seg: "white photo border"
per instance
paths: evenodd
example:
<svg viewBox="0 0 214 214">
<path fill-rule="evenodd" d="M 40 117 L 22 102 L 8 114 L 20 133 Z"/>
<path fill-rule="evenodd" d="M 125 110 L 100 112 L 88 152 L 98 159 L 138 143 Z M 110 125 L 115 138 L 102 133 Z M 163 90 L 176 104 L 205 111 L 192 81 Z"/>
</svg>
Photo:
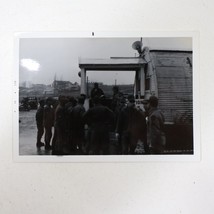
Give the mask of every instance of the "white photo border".
<svg viewBox="0 0 214 214">
<path fill-rule="evenodd" d="M 96 31 L 94 32 L 87 32 L 24 32 L 16 33 L 14 37 L 14 67 L 13 90 L 13 160 L 16 162 L 59 162 L 63 163 L 70 162 L 80 162 L 84 163 L 95 162 L 148 162 L 189 161 L 201 161 L 201 152 L 200 115 L 200 77 L 199 60 L 200 62 L 199 53 L 199 31 L 156 31 L 122 32 L 101 32 Z M 109 38 L 109 37 L 113 38 L 144 37 L 155 37 L 159 38 L 164 37 L 192 37 L 193 47 L 193 109 L 193 154 L 163 155 L 103 155 L 99 156 L 95 155 L 92 156 L 88 155 L 81 155 L 77 156 L 67 155 L 62 156 L 48 155 L 19 155 L 19 111 L 18 107 L 19 101 L 19 45 L 20 39 L 27 38 Z"/>
</svg>

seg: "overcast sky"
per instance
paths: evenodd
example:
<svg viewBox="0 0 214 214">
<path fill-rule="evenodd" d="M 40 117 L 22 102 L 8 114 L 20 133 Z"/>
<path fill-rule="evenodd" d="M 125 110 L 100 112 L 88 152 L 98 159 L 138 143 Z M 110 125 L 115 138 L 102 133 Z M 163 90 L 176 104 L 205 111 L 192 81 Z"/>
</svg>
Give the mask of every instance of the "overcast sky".
<svg viewBox="0 0 214 214">
<path fill-rule="evenodd" d="M 19 66 L 19 74 L 20 84 L 24 81 L 29 81 L 35 84 L 51 84 L 53 81 L 56 74 L 56 80 L 66 80 L 80 83 L 80 78 L 77 73 L 80 71 L 78 58 L 99 58 L 122 57 L 132 57 L 137 56 L 137 51 L 131 48 L 133 43 L 141 38 L 24 38 L 20 39 L 19 58 L 20 65 Z M 143 46 L 147 46 L 151 49 L 170 50 L 192 50 L 192 38 L 143 38 Z M 91 71 L 86 73 L 90 81 L 95 82 L 93 81 L 103 82 L 106 84 L 114 84 L 117 78 L 117 84 L 133 84 L 134 78 L 134 72 L 128 72 L 94 71 L 96 72 Z"/>
</svg>

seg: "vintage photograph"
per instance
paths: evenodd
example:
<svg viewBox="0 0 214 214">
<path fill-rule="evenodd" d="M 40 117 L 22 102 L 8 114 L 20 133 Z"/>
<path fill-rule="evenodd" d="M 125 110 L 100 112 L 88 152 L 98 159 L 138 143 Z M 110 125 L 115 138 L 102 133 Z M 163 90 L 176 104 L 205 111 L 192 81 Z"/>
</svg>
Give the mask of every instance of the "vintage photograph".
<svg viewBox="0 0 214 214">
<path fill-rule="evenodd" d="M 23 156 L 106 156 L 110 155 L 121 156 L 133 155 L 138 156 L 150 156 L 161 155 L 165 156 L 176 155 L 194 155 L 193 104 L 193 46 L 192 37 L 146 37 L 142 35 L 138 37 L 97 37 L 55 38 L 39 37 L 19 38 L 18 71 L 18 155 Z"/>
</svg>

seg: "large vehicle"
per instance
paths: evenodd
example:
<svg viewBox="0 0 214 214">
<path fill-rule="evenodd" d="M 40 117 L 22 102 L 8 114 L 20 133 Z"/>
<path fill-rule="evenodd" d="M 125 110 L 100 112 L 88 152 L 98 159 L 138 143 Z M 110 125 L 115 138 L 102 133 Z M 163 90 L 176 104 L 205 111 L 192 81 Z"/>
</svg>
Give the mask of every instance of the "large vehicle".
<svg viewBox="0 0 214 214">
<path fill-rule="evenodd" d="M 28 97 L 28 102 L 30 106 L 30 108 L 35 110 L 36 109 L 38 108 L 38 101 L 37 97 Z"/>
<path fill-rule="evenodd" d="M 22 111 L 28 111 L 32 109 L 35 109 L 33 110 L 37 109 L 38 105 L 38 101 L 37 97 L 24 97 L 21 101 L 20 105 L 19 106 L 19 110 Z"/>
<path fill-rule="evenodd" d="M 183 153 L 193 154 L 193 102 L 192 79 L 192 51 L 170 50 L 151 50 L 147 47 L 143 48 L 141 42 L 138 41 L 132 45 L 139 53 L 139 57 L 121 57 L 106 59 L 80 59 L 79 64 L 81 71 L 81 94 L 87 94 L 87 89 L 86 72 L 90 70 L 97 71 L 131 71 L 135 72 L 134 90 L 133 93 L 138 104 L 145 99 L 149 99 L 151 95 L 157 96 L 159 100 L 159 107 L 165 115 L 165 120 L 167 140 L 167 145 L 166 152 L 171 153 Z"/>
</svg>

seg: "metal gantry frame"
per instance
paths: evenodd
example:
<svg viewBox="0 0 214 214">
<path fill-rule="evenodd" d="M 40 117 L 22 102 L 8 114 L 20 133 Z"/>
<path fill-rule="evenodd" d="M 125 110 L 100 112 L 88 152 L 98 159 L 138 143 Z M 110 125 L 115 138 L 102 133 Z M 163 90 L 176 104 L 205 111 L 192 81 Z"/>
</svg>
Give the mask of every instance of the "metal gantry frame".
<svg viewBox="0 0 214 214">
<path fill-rule="evenodd" d="M 154 68 L 153 68 L 148 49 L 146 49 L 145 53 L 143 57 L 114 57 L 107 59 L 86 59 L 80 58 L 79 61 L 79 66 L 81 70 L 81 94 L 87 94 L 87 77 L 86 72 L 89 71 L 131 71 L 135 72 L 134 93 L 135 96 L 138 95 L 137 97 L 142 99 L 146 98 L 146 99 L 152 94 L 157 96 L 158 95 L 157 88 L 157 83 Z M 150 86 L 150 90 L 146 90 L 145 87 L 145 81 L 146 75 L 149 76 Z"/>
</svg>

